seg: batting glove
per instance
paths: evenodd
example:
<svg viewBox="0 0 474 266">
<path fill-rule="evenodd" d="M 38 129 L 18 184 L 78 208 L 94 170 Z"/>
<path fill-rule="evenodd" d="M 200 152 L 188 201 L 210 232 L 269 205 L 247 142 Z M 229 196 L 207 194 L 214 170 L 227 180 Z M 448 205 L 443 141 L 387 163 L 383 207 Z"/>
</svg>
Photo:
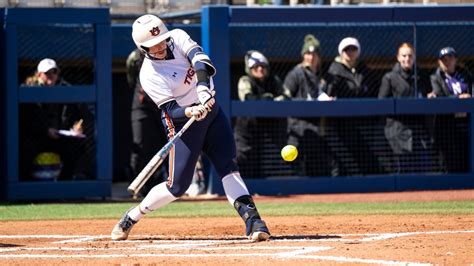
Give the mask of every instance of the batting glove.
<svg viewBox="0 0 474 266">
<path fill-rule="evenodd" d="M 200 121 L 204 119 L 207 115 L 208 114 L 208 110 L 202 105 L 198 105 L 196 106 L 192 106 L 190 111 L 191 115 L 195 117 L 196 121 Z"/>
<path fill-rule="evenodd" d="M 215 91 L 211 90 L 206 86 L 202 85 L 198 85 L 197 88 L 197 92 L 200 103 L 209 111 L 211 111 L 212 106 L 214 105 L 215 101 L 214 94 L 215 96 Z"/>
</svg>

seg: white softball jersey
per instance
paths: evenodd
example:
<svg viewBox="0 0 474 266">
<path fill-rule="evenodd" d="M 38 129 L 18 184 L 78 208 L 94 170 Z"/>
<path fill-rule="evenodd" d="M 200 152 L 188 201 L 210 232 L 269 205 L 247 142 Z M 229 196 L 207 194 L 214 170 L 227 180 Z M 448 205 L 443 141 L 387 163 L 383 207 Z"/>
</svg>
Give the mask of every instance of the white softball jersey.
<svg viewBox="0 0 474 266">
<path fill-rule="evenodd" d="M 175 59 L 163 60 L 151 60 L 145 57 L 140 73 L 140 81 L 144 90 L 157 105 L 159 107 L 163 104 L 175 100 L 182 108 L 199 102 L 198 96 L 196 90 L 196 86 L 197 80 L 194 69 L 188 60 L 187 55 L 190 50 L 198 45 L 186 32 L 180 29 L 173 29 L 171 32 L 172 43 L 168 45 L 171 49 Z"/>
</svg>

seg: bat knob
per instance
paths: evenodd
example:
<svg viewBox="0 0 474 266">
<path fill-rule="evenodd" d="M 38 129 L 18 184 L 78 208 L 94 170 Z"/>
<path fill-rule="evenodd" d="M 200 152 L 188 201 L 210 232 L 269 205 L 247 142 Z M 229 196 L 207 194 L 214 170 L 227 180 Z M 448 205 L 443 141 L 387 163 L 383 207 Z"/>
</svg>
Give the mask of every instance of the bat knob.
<svg viewBox="0 0 474 266">
<path fill-rule="evenodd" d="M 131 195 L 135 195 L 136 194 L 135 189 L 131 188 L 128 188 L 127 190 Z"/>
</svg>

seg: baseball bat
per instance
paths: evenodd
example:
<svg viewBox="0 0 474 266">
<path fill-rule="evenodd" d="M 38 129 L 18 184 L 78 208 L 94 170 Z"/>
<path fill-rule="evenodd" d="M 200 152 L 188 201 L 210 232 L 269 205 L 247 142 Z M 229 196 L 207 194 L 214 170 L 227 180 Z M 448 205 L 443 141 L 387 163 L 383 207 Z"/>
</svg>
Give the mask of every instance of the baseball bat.
<svg viewBox="0 0 474 266">
<path fill-rule="evenodd" d="M 176 142 L 195 120 L 195 116 L 192 116 L 175 136 L 164 145 L 154 156 L 147 164 L 133 181 L 128 187 L 127 191 L 133 195 L 136 195 L 151 176 L 161 164 L 168 154 Z"/>
</svg>

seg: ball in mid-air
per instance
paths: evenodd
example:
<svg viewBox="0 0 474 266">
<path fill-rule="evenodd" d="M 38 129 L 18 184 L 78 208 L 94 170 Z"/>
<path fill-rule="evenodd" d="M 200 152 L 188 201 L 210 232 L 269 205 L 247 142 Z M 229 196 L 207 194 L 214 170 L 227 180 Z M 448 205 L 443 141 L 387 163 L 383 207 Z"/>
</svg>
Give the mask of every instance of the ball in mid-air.
<svg viewBox="0 0 474 266">
<path fill-rule="evenodd" d="M 291 162 L 292 161 L 296 159 L 298 155 L 298 151 L 296 147 L 292 145 L 286 145 L 286 146 L 282 148 L 281 153 L 283 160 Z"/>
</svg>

